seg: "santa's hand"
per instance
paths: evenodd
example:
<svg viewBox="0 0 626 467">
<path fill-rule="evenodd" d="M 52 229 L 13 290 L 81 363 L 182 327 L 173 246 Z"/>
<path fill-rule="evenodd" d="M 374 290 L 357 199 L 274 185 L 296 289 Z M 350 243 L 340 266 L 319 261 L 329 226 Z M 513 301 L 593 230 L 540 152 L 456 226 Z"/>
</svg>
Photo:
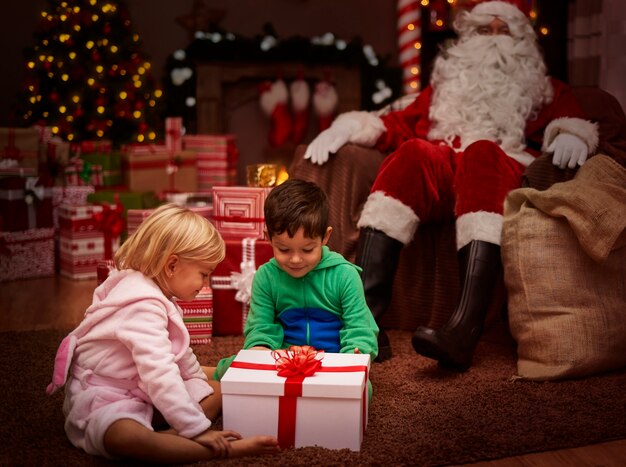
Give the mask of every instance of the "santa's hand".
<svg viewBox="0 0 626 467">
<path fill-rule="evenodd" d="M 329 128 L 321 132 L 311 143 L 305 152 L 304 158 L 309 159 L 314 163 L 321 165 L 328 161 L 330 154 L 336 152 L 344 145 L 349 142 L 368 147 L 373 147 L 381 135 L 386 131 L 386 127 L 381 119 L 373 114 L 365 111 L 351 111 L 339 115 L 333 122 Z"/>
<path fill-rule="evenodd" d="M 552 163 L 562 169 L 568 168 L 572 169 L 578 165 L 582 166 L 586 160 L 588 155 L 588 148 L 584 141 L 578 137 L 574 135 L 566 133 L 559 133 L 547 149 L 547 151 L 553 153 Z"/>
<path fill-rule="evenodd" d="M 327 162 L 331 153 L 335 153 L 344 145 L 349 141 L 350 135 L 347 129 L 333 124 L 327 129 L 321 132 L 308 146 L 304 155 L 304 159 L 309 159 L 313 163 L 321 165 Z"/>
</svg>

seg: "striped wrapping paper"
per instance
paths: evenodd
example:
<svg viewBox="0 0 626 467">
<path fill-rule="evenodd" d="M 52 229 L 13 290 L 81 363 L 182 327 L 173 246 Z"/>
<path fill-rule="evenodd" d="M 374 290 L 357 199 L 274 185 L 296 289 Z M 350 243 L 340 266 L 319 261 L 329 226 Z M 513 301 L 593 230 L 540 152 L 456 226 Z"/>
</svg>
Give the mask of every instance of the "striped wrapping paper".
<svg viewBox="0 0 626 467">
<path fill-rule="evenodd" d="M 177 305 L 181 308 L 183 315 L 183 320 L 190 335 L 190 344 L 210 344 L 212 336 L 213 308 L 212 291 L 210 287 L 204 287 L 194 300 L 188 301 L 180 300 L 176 300 Z"/>
<path fill-rule="evenodd" d="M 213 196 L 214 222 L 218 230 L 223 237 L 235 238 L 239 239 L 253 237 L 259 239 L 265 239 L 264 226 L 264 202 L 271 188 L 236 186 L 215 186 L 213 190 Z"/>
<path fill-rule="evenodd" d="M 198 183 L 198 191 L 210 191 L 214 185 L 235 185 L 237 178 L 237 165 L 239 155 L 234 135 L 184 135 L 182 138 L 183 149 L 195 152 L 197 159 Z"/>
<path fill-rule="evenodd" d="M 92 215 L 103 210 L 103 205 L 93 205 L 73 206 L 62 204 L 59 208 L 59 223 L 60 227 L 59 238 L 60 274 L 71 279 L 92 279 L 97 278 L 97 267 L 99 261 L 105 259 L 105 240 L 104 233 L 98 229 L 98 225 Z M 112 239 L 111 249 L 114 253 L 119 246 L 119 237 Z"/>
</svg>

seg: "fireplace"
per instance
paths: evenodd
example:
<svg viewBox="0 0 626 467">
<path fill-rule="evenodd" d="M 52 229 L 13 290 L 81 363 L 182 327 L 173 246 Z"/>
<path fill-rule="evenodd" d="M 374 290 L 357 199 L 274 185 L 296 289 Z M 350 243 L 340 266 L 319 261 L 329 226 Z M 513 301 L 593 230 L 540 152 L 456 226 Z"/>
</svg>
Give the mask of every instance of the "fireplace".
<svg viewBox="0 0 626 467">
<path fill-rule="evenodd" d="M 266 63 L 232 62 L 220 63 L 198 63 L 196 81 L 197 85 L 196 100 L 197 117 L 196 124 L 197 132 L 203 134 L 217 134 L 232 133 L 237 136 L 237 143 L 240 153 L 238 172 L 238 184 L 245 184 L 246 166 L 254 163 L 272 162 L 288 166 L 294 151 L 294 145 L 290 143 L 278 148 L 270 147 L 268 141 L 270 122 L 260 109 L 258 85 L 264 81 L 272 81 L 281 75 L 287 84 L 301 75 L 311 86 L 312 93 L 314 84 L 329 75 L 335 86 L 339 97 L 338 112 L 361 109 L 361 77 L 359 68 L 336 65 L 309 65 L 302 63 Z M 311 108 L 308 134 L 304 142 L 309 142 L 319 131 Z"/>
</svg>

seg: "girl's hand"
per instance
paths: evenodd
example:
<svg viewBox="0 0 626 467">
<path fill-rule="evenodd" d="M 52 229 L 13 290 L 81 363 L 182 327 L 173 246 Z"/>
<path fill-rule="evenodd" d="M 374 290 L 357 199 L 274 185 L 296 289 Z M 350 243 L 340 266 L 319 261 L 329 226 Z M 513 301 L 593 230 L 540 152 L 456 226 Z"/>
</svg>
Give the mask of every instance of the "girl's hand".
<svg viewBox="0 0 626 467">
<path fill-rule="evenodd" d="M 242 438 L 240 434 L 231 430 L 222 431 L 206 430 L 206 431 L 197 436 L 193 440 L 206 447 L 213 450 L 215 452 L 215 456 L 220 458 L 229 457 L 232 447 L 229 438 L 240 439 Z"/>
</svg>

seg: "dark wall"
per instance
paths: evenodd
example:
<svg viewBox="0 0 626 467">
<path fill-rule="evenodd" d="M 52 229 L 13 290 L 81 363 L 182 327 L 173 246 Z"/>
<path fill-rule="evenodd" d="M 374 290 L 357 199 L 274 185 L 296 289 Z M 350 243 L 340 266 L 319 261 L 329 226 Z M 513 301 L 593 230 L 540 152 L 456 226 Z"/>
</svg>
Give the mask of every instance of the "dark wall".
<svg viewBox="0 0 626 467">
<path fill-rule="evenodd" d="M 300 35 L 308 37 L 319 36 L 331 31 L 339 38 L 347 40 L 359 37 L 366 43 L 372 45 L 379 55 L 388 57 L 392 62 L 396 60 L 396 2 L 392 0 L 310 0 L 205 0 L 205 4 L 212 8 L 224 10 L 225 14 L 219 25 L 228 31 L 250 37 L 261 34 L 264 23 L 271 23 L 280 37 Z M 16 94 L 24 77 L 24 60 L 21 51 L 26 47 L 34 45 L 33 33 L 37 26 L 41 12 L 47 5 L 46 0 L 29 0 L 13 2 L 2 2 L 3 26 L 0 30 L 0 55 L 4 63 L 0 81 L 0 124 L 4 124 L 8 110 L 16 101 Z M 127 0 L 134 26 L 143 43 L 145 53 L 152 58 L 153 69 L 157 75 L 163 72 L 166 59 L 175 49 L 184 48 L 189 44 L 187 32 L 176 22 L 176 18 L 191 13 L 193 0 Z"/>
</svg>

